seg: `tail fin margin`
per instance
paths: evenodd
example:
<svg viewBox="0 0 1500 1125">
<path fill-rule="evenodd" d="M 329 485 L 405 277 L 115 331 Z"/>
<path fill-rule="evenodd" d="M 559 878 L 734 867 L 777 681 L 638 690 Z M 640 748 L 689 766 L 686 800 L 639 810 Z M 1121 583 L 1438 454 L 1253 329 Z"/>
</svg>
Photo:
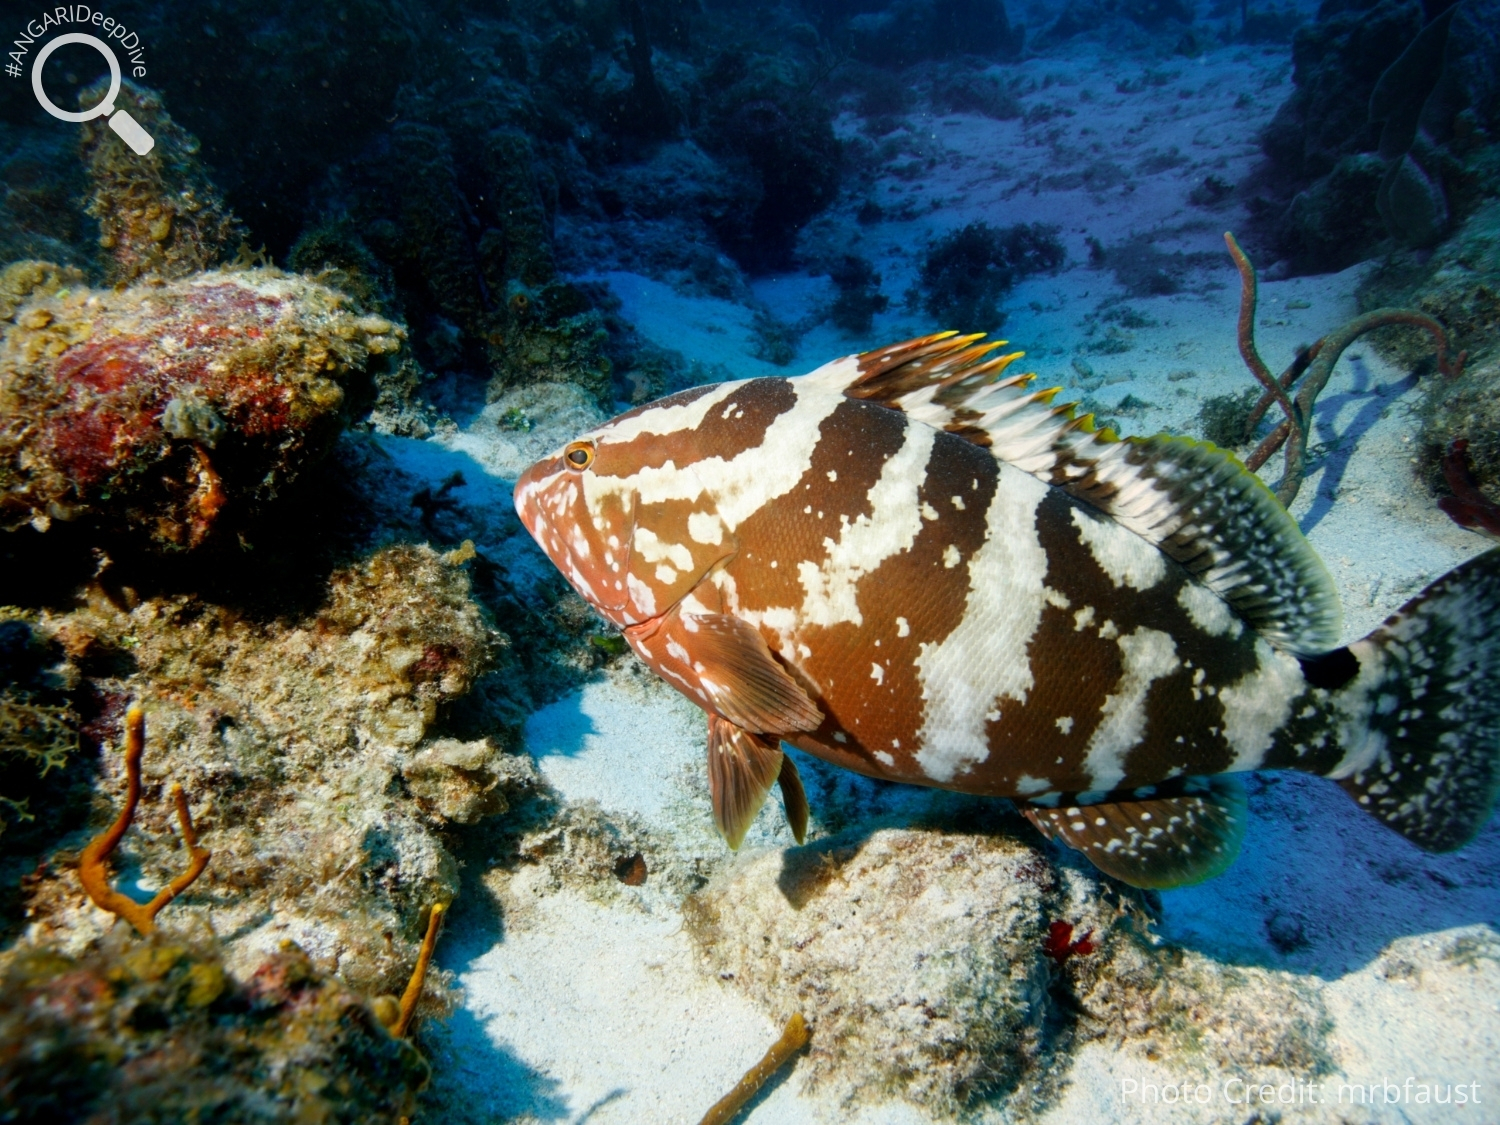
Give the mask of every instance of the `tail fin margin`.
<svg viewBox="0 0 1500 1125">
<path fill-rule="evenodd" d="M 1346 751 L 1355 740 L 1360 744 L 1332 774 L 1361 807 L 1420 847 L 1435 852 L 1451 851 L 1469 842 L 1485 824 L 1500 793 L 1500 549 L 1492 549 L 1439 578 L 1367 638 L 1350 646 L 1360 665 L 1359 675 L 1343 689 L 1346 715 L 1356 708 L 1363 715 L 1364 737 L 1345 741 Z"/>
</svg>

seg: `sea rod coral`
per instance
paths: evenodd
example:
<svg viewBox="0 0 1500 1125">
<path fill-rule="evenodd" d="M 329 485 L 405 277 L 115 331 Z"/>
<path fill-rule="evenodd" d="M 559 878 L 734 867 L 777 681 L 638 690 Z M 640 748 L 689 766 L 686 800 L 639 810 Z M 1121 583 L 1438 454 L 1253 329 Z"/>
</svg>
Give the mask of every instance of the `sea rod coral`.
<svg viewBox="0 0 1500 1125">
<path fill-rule="evenodd" d="M 79 880 L 94 903 L 128 922 L 141 934 L 153 932 L 157 914 L 198 879 L 209 864 L 211 852 L 199 845 L 184 791 L 179 783 L 172 785 L 171 795 L 177 814 L 184 845 L 190 856 L 190 863 L 183 872 L 172 879 L 148 902 L 140 903 L 110 887 L 104 864 L 131 825 L 141 794 L 140 764 L 145 744 L 145 719 L 141 709 L 136 705 L 127 712 L 125 757 L 127 776 L 126 800 L 115 822 L 86 846 L 79 861 Z"/>
<path fill-rule="evenodd" d="M 1246 433 L 1250 433 L 1273 402 L 1280 406 L 1286 417 L 1245 461 L 1253 472 L 1285 444 L 1285 466 L 1282 479 L 1273 489 L 1283 506 L 1290 507 L 1300 489 L 1306 465 L 1307 448 L 1316 398 L 1325 386 L 1340 356 L 1357 338 L 1373 330 L 1393 325 L 1410 325 L 1427 330 L 1435 341 L 1439 371 L 1452 380 L 1460 376 L 1467 356 L 1462 352 L 1450 359 L 1448 335 L 1442 325 L 1429 316 L 1411 309 L 1383 308 L 1364 313 L 1300 351 L 1280 377 L 1273 376 L 1255 348 L 1254 323 L 1258 287 L 1254 269 L 1232 234 L 1226 231 L 1225 240 L 1242 280 L 1242 296 L 1238 327 L 1239 348 L 1246 366 L 1266 390 L 1246 421 Z M 1289 392 L 1304 372 L 1308 375 L 1293 399 Z"/>
</svg>

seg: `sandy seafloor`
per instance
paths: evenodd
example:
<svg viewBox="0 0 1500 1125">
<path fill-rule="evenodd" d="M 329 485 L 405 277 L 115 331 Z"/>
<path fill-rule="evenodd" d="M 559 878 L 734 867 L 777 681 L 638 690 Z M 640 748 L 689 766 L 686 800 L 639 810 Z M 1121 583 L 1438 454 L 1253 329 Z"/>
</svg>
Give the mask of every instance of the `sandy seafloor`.
<svg viewBox="0 0 1500 1125">
<path fill-rule="evenodd" d="M 1129 394 L 1152 405 L 1121 421 L 1130 432 L 1193 431 L 1203 398 L 1250 385 L 1234 339 L 1239 283 L 1223 250 L 1222 232 L 1246 221 L 1237 204 L 1205 211 L 1186 197 L 1210 173 L 1238 183 L 1259 155 L 1254 135 L 1289 91 L 1287 50 L 1227 48 L 1153 67 L 1080 46 L 1072 58 L 1032 59 L 1019 67 L 1038 87 L 1022 100 L 1033 122 L 916 114 L 893 168 L 919 155 L 926 168 L 913 179 L 884 174 L 875 195 L 894 219 L 860 227 L 850 205 L 816 221 L 804 241 L 848 248 L 873 260 L 894 303 L 867 338 L 849 339 L 827 322 L 803 335 L 794 363 L 779 369 L 752 357 L 752 310 L 723 301 L 689 297 L 637 274 L 602 274 L 644 336 L 732 377 L 801 373 L 837 356 L 939 328 L 900 304 L 927 240 L 970 221 L 1060 223 L 1071 260 L 1061 273 L 1025 281 L 1007 300 L 1007 335 L 1047 384 L 1076 387 L 1088 316 L 1121 293 L 1110 273 L 1088 266 L 1087 235 L 1109 247 L 1147 229 L 1173 232 L 1162 247 L 1217 254 L 1219 265 L 1189 274 L 1182 293 L 1128 302 L 1154 324 L 1129 331 L 1130 351 L 1085 356 L 1104 384 L 1093 395 L 1109 408 Z M 1222 878 L 1164 895 L 1161 935 L 1227 963 L 1283 967 L 1317 982 L 1331 1020 L 1335 1071 L 1314 1081 L 1479 1083 L 1480 1107 L 1395 1106 L 1247 1105 L 1152 1105 L 1125 1093 L 1125 1080 L 1176 1082 L 1188 1077 L 1098 1044 L 1082 1046 L 1043 1121 L 1500 1121 L 1500 822 L 1456 855 L 1428 856 L 1370 820 L 1330 783 L 1305 776 L 1267 775 L 1250 782 L 1252 821 L 1240 860 Z M 540 893 L 527 918 L 498 926 L 458 924 L 445 936 L 440 959 L 463 983 L 463 1007 L 437 1036 L 437 1084 L 474 1119 L 609 1123 L 694 1122 L 774 1040 L 779 1028 L 738 993 L 699 973 L 677 903 L 649 883 L 607 907 L 568 890 Z M 1293 512 L 1335 576 L 1344 599 L 1347 641 L 1365 634 L 1427 582 L 1488 545 L 1447 520 L 1410 473 L 1417 381 L 1360 344 L 1343 358 L 1317 407 L 1316 430 L 1326 453 L 1304 486 Z M 525 736 L 542 774 L 565 800 L 596 800 L 606 813 L 631 815 L 690 854 L 719 855 L 702 784 L 688 785 L 704 756 L 704 720 L 694 707 L 627 664 L 533 715 Z M 402 465 L 433 481 L 462 466 L 470 483 L 454 497 L 474 509 L 504 505 L 515 470 L 571 435 L 572 421 L 552 419 L 525 436 L 497 429 L 492 410 L 429 442 L 389 441 Z M 1339 274 L 1263 283 L 1257 331 L 1263 356 L 1278 371 L 1302 345 L 1350 318 L 1364 265 Z M 822 1120 L 918 1124 L 932 1118 L 901 1101 L 840 1107 L 805 1088 L 795 1068 L 775 1081 L 742 1120 L 764 1125 Z M 754 295 L 788 323 L 833 295 L 827 278 L 793 275 L 759 280 Z M 1096 192 L 1056 177 L 1104 159 L 1127 169 L 1128 182 Z M 792 843 L 773 798 L 741 855 Z M 1303 929 L 1304 945 L 1285 955 L 1268 939 L 1268 922 L 1279 915 Z M 1305 1080 L 1307 1075 L 1195 1071 L 1194 1082 Z M 1490 952 L 1467 963 L 1437 955 L 1462 936 Z M 824 767 L 799 755 L 815 804 Z M 979 1110 L 976 1120 L 1005 1120 L 1004 1106 Z M 926 794 L 913 790 L 886 799 L 920 805 Z M 846 115 L 839 127 L 851 136 L 861 123 Z"/>
</svg>

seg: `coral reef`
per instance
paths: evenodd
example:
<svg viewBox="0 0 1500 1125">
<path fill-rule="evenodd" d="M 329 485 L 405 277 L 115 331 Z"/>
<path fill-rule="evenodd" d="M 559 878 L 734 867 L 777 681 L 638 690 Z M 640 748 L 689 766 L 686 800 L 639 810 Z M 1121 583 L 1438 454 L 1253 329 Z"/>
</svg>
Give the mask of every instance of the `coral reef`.
<svg viewBox="0 0 1500 1125">
<path fill-rule="evenodd" d="M 964 53 L 983 55 L 1020 53 L 1025 29 L 1012 26 L 1002 0 L 899 0 L 881 7 L 849 0 L 817 0 L 807 6 L 833 42 L 845 45 L 857 58 L 882 66 L 906 66 L 927 59 L 938 59 Z"/>
<path fill-rule="evenodd" d="M 77 717 L 66 698 L 67 678 L 55 670 L 61 654 L 42 642 L 26 621 L 14 618 L 0 619 L 0 836 L 9 828 L 6 817 L 25 822 L 36 820 L 29 807 L 35 797 L 45 803 L 48 775 L 63 770 L 78 749 Z M 12 834 L 6 849 L 15 842 Z"/>
<path fill-rule="evenodd" d="M 0 263 L 26 259 L 39 259 L 61 262 L 74 267 L 92 264 L 97 250 L 97 237 L 87 216 L 73 204 L 88 193 L 83 167 L 75 156 L 76 137 L 64 130 L 15 128 L 12 123 L 0 120 Z"/>
<path fill-rule="evenodd" d="M 414 1047 L 387 1033 L 364 998 L 292 947 L 264 958 L 243 981 L 236 981 L 212 949 L 178 939 L 139 939 L 122 930 L 81 956 L 24 948 L 7 957 L 0 1001 L 0 1102 L 23 1115 L 13 1120 L 160 1122 L 198 1120 L 371 1122 L 395 1124 L 409 1120 L 429 1070 Z"/>
<path fill-rule="evenodd" d="M 867 259 L 853 255 L 844 255 L 833 267 L 829 275 L 839 292 L 830 310 L 830 318 L 835 325 L 848 334 L 857 336 L 871 332 L 874 315 L 886 311 L 891 301 L 880 292 L 881 278 Z"/>
<path fill-rule="evenodd" d="M 1117 924 L 1110 932 L 1106 954 L 1070 958 L 1066 966 L 1075 1000 L 1084 1018 L 1080 1031 L 1085 1038 L 1104 1039 L 1151 1058 L 1238 1071 L 1252 1067 L 1273 1067 L 1313 1076 L 1332 1068 L 1326 1039 L 1332 1026 L 1315 986 L 1291 973 L 1221 964 L 1199 953 L 1147 941 L 1135 927 Z"/>
<path fill-rule="evenodd" d="M 1432 492 L 1442 495 L 1447 489 L 1443 464 L 1456 440 L 1466 441 L 1466 454 L 1476 487 L 1493 501 L 1500 500 L 1500 302 L 1500 202 L 1491 201 L 1476 209 L 1455 234 L 1430 254 L 1408 252 L 1393 254 L 1368 276 L 1358 292 L 1361 308 L 1404 303 L 1433 318 L 1451 332 L 1456 346 L 1466 349 L 1470 356 L 1461 378 L 1428 380 L 1420 412 L 1422 427 L 1419 455 L 1422 475 Z M 1376 347 L 1396 363 L 1417 368 L 1427 362 L 1426 333 L 1399 326 L 1375 336 Z"/>
<path fill-rule="evenodd" d="M 991 74 L 977 73 L 958 73 L 945 76 L 933 84 L 930 95 L 934 107 L 940 111 L 975 113 L 998 120 L 1012 120 L 1022 116 L 1022 108 L 1020 100 L 1012 87 Z"/>
<path fill-rule="evenodd" d="M 1500 505 L 1486 497 L 1480 490 L 1469 466 L 1467 453 L 1468 443 L 1465 439 L 1455 439 L 1443 461 L 1444 477 L 1453 495 L 1439 498 L 1439 505 L 1458 525 L 1478 530 L 1491 536 L 1500 537 Z"/>
<path fill-rule="evenodd" d="M 704 85 L 714 93 L 705 113 L 704 145 L 749 178 L 758 200 L 749 214 L 727 214 L 716 230 L 726 249 L 752 274 L 789 266 L 796 232 L 836 197 L 842 168 L 842 150 L 833 132 L 831 105 L 800 88 L 770 65 L 753 66 L 744 56 L 725 53 L 703 75 Z"/>
<path fill-rule="evenodd" d="M 1423 475 L 1434 492 L 1442 494 L 1444 485 L 1456 492 L 1445 466 L 1455 442 L 1463 442 L 1464 473 L 1477 493 L 1493 502 L 1500 500 L 1500 362 L 1492 361 L 1472 367 L 1459 378 L 1451 380 L 1434 380 L 1421 407 L 1421 450 Z"/>
<path fill-rule="evenodd" d="M 954 1111 L 981 1094 L 1014 1087 L 1038 1060 L 1048 978 L 1041 949 L 1046 931 L 1042 892 L 1025 870 L 1039 859 L 1030 848 L 1004 837 L 891 828 L 874 831 L 867 840 L 834 838 L 800 851 L 762 855 L 688 900 L 688 925 L 712 972 L 746 990 L 769 1011 L 794 1004 L 818 1031 L 805 1064 L 813 1079 L 834 1082 L 845 1095 L 896 1095 L 941 1111 Z"/>
<path fill-rule="evenodd" d="M 1054 46 L 1078 35 L 1104 32 L 1114 40 L 1123 39 L 1128 42 L 1139 39 L 1139 31 L 1176 33 L 1179 37 L 1194 20 L 1194 7 L 1185 0 L 1068 0 L 1060 13 L 1035 38 L 1033 46 L 1039 48 Z M 1128 33 L 1133 27 L 1138 32 L 1134 37 Z"/>
<path fill-rule="evenodd" d="M 348 0 L 333 19 L 326 10 L 291 0 L 273 0 L 252 6 L 225 3 L 206 11 L 196 0 L 128 1 L 120 13 L 152 48 L 151 76 L 182 124 L 200 138 L 217 182 L 240 216 L 252 219 L 253 245 L 266 245 L 279 261 L 312 213 L 309 197 L 330 166 L 358 153 L 393 118 L 398 90 L 453 67 L 455 52 L 435 33 L 449 17 L 422 3 L 383 4 L 373 0 Z"/>
<path fill-rule="evenodd" d="M 113 742 L 124 699 L 141 699 L 153 733 L 143 772 L 144 800 L 117 854 L 153 890 L 182 868 L 181 848 L 169 830 L 169 803 L 161 799 L 164 777 L 178 779 L 194 796 L 197 829 L 214 856 L 206 875 L 175 901 L 170 915 L 174 932 L 206 924 L 223 936 L 225 966 L 241 979 L 284 939 L 294 940 L 319 964 L 365 995 L 397 992 L 406 980 L 427 905 L 450 901 L 457 889 L 456 865 L 435 830 L 450 814 L 478 816 L 502 806 L 505 787 L 527 785 L 528 771 L 505 764 L 491 747 L 466 755 L 428 735 L 444 706 L 468 694 L 500 643 L 471 597 L 468 570 L 426 546 L 394 546 L 331 574 L 324 603 L 305 616 L 264 622 L 188 595 L 164 595 L 117 607 L 96 587 L 80 609 L 43 612 L 35 628 L 58 643 L 103 702 L 102 739 Z M 107 928 L 108 916 L 83 904 L 62 852 L 28 886 L 25 901 L 35 941 L 44 938 L 70 953 L 84 948 Z M 101 812 L 111 817 L 130 781 L 116 754 L 104 755 Z M 438 987 L 425 1002 L 441 1010 L 446 993 Z M 403 788 L 403 769 L 416 776 L 416 796 Z"/>
<path fill-rule="evenodd" d="M 754 180 L 744 169 L 733 169 L 690 139 L 662 144 L 638 163 L 622 167 L 600 180 L 593 192 L 601 213 L 592 219 L 582 214 L 560 214 L 558 225 L 558 255 L 571 269 L 628 268 L 668 282 L 678 289 L 732 299 L 745 296 L 748 290 L 739 268 L 719 247 L 715 230 L 742 228 L 759 198 Z"/>
<path fill-rule="evenodd" d="M 1288 973 L 1222 966 L 1200 954 L 1163 944 L 1149 932 L 1152 917 L 1143 897 L 1028 841 L 1029 834 L 990 810 L 969 810 L 924 826 L 857 828 L 798 849 L 763 853 L 731 867 L 686 901 L 686 923 L 707 971 L 745 993 L 776 1018 L 790 1005 L 805 1013 L 815 1033 L 800 1072 L 847 1100 L 900 1097 L 938 1113 L 958 1113 L 980 1100 L 1005 1096 L 1013 1112 L 1044 1105 L 1056 1092 L 1065 1061 L 1078 1042 L 1099 1039 L 1167 1064 L 1217 1068 L 1280 1067 L 1314 1074 L 1330 1066 L 1325 1041 L 1330 1024 L 1315 990 Z"/>
<path fill-rule="evenodd" d="M 1198 414 L 1201 436 L 1206 440 L 1225 449 L 1238 449 L 1249 441 L 1255 428 L 1251 421 L 1253 413 L 1257 408 L 1263 392 L 1253 387 L 1240 392 L 1210 396 L 1202 400 Z"/>
<path fill-rule="evenodd" d="M 1447 231 L 1451 217 L 1463 218 L 1484 195 L 1492 194 L 1492 140 L 1500 115 L 1500 87 L 1494 79 L 1500 44 L 1495 32 L 1500 12 L 1493 0 L 1425 8 L 1414 0 L 1380 0 L 1374 3 L 1323 6 L 1316 21 L 1300 27 L 1293 38 L 1294 90 L 1261 136 L 1270 167 L 1258 205 L 1277 249 L 1296 273 L 1341 269 L 1369 255 L 1387 235 L 1408 246 L 1430 246 Z"/>
<path fill-rule="evenodd" d="M 1171 295 L 1182 292 L 1189 271 L 1217 265 L 1219 259 L 1206 252 L 1163 251 L 1157 244 L 1167 232 L 1137 234 L 1108 248 L 1091 236 L 1086 240 L 1090 247 L 1090 264 L 1096 268 L 1106 268 L 1113 272 L 1118 283 L 1130 297 L 1140 298 Z"/>
<path fill-rule="evenodd" d="M 298 241 L 294 259 L 332 270 L 331 281 L 349 273 L 355 290 L 405 314 L 416 327 L 416 353 L 438 367 L 485 365 L 491 370 L 493 396 L 512 386 L 540 382 L 572 382 L 605 404 L 612 400 L 604 323 L 583 292 L 559 276 L 551 244 L 551 211 L 544 193 L 545 174 L 526 135 L 514 129 L 495 129 L 457 153 L 444 129 L 418 122 L 400 122 L 339 176 L 330 177 L 324 219 Z M 483 182 L 485 191 L 471 199 L 465 180 Z"/>
<path fill-rule="evenodd" d="M 176 280 L 212 268 L 237 252 L 245 236 L 244 228 L 229 210 L 200 163 L 198 141 L 168 116 L 157 93 L 125 81 L 116 102 L 143 126 L 156 142 L 146 157 L 137 156 L 107 126 L 104 119 L 96 118 L 83 125 L 82 150 L 90 184 L 89 213 L 99 222 L 99 246 L 106 254 L 106 280 L 111 284 L 129 284 L 146 275 Z M 103 97 L 104 87 L 98 84 L 81 95 L 82 104 L 94 105 Z"/>
<path fill-rule="evenodd" d="M 60 292 L 84 284 L 85 277 L 81 270 L 48 262 L 24 259 L 13 262 L 0 271 L 0 328 L 4 328 L 6 322 L 14 321 L 17 311 L 32 297 L 56 297 Z"/>
<path fill-rule="evenodd" d="M 921 266 L 918 296 L 926 312 L 942 324 L 957 324 L 990 331 L 998 329 L 1005 319 L 997 303 L 1021 278 L 1061 267 L 1067 255 L 1058 237 L 1059 229 L 1045 224 L 1020 224 L 998 229 L 977 221 L 951 233 L 930 247 Z"/>
<path fill-rule="evenodd" d="M 180 281 L 142 283 L 120 292 L 73 287 L 39 291 L 15 311 L 0 346 L 0 518 L 9 529 L 86 519 L 145 538 L 164 549 L 197 547 L 223 519 L 243 520 L 325 452 L 343 424 L 345 401 L 372 357 L 400 350 L 402 329 L 381 317 L 354 317 L 338 292 L 298 277 L 263 269 L 202 273 Z"/>
<path fill-rule="evenodd" d="M 469 824 L 509 811 L 507 795 L 528 789 L 534 782 L 529 758 L 505 753 L 490 737 L 467 742 L 451 738 L 441 738 L 433 741 L 411 757 L 401 770 L 408 791 L 430 817 L 439 823 Z"/>
</svg>

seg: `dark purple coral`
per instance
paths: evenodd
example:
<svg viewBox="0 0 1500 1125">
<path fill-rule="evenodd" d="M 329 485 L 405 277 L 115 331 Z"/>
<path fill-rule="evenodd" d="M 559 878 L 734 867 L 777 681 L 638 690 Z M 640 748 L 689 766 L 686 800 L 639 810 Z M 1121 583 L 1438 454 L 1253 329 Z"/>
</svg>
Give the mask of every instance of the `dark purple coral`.
<svg viewBox="0 0 1500 1125">
<path fill-rule="evenodd" d="M 1439 498 L 1439 506 L 1458 525 L 1500 538 L 1500 506 L 1482 493 L 1472 473 L 1467 453 L 1468 443 L 1466 439 L 1456 439 L 1451 444 L 1442 462 L 1443 475 L 1453 495 Z"/>
</svg>

